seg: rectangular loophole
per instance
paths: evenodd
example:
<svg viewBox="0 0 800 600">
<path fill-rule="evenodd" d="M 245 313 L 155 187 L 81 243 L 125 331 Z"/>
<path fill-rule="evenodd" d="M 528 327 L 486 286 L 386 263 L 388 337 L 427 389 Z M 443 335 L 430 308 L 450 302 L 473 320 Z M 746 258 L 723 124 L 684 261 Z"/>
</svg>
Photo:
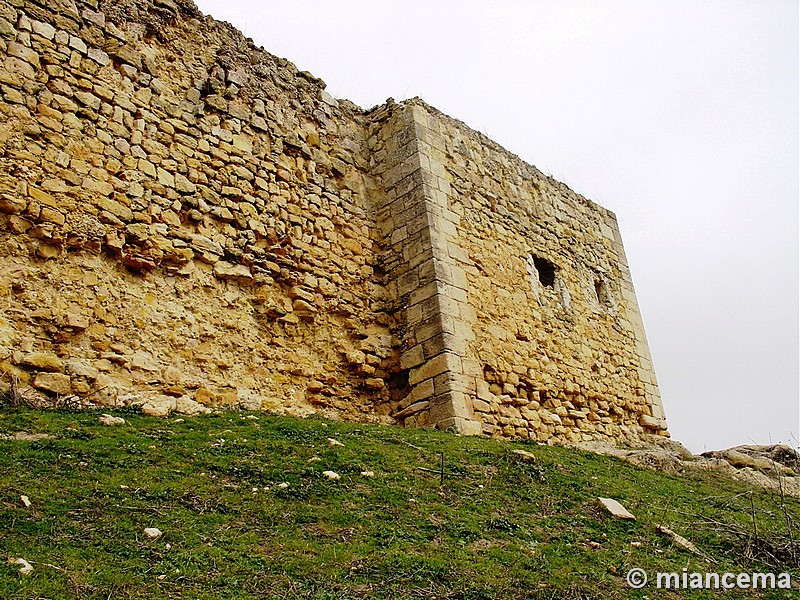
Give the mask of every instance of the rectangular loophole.
<svg viewBox="0 0 800 600">
<path fill-rule="evenodd" d="M 548 260 L 532 255 L 531 257 L 533 261 L 540 283 L 545 286 L 551 288 L 555 286 L 556 272 L 556 266 Z"/>
</svg>

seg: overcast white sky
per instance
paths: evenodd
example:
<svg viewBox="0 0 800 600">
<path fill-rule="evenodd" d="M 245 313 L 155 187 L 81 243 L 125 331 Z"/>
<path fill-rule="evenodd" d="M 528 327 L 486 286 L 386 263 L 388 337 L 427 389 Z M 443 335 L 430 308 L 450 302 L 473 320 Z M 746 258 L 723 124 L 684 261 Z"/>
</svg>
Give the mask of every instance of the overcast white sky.
<svg viewBox="0 0 800 600">
<path fill-rule="evenodd" d="M 672 436 L 696 452 L 746 443 L 786 442 L 800 447 L 798 384 L 798 5 L 796 0 L 705 0 L 646 2 L 639 0 L 515 0 L 499 1 L 443 0 L 295 0 L 291 2 L 195 0 L 202 12 L 232 23 L 260 46 L 327 81 L 329 93 L 366 107 L 416 96 L 484 133 L 528 162 L 617 213 L 646 327 Z"/>
</svg>

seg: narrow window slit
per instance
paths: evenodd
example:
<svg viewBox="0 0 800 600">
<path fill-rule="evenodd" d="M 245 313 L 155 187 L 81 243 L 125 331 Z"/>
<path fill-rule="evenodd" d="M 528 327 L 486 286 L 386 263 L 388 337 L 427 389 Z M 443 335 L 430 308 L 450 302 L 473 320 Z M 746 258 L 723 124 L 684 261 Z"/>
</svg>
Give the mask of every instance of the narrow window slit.
<svg viewBox="0 0 800 600">
<path fill-rule="evenodd" d="M 532 258 L 540 283 L 545 286 L 550 288 L 554 287 L 556 278 L 556 266 L 547 260 L 533 255 Z"/>
</svg>

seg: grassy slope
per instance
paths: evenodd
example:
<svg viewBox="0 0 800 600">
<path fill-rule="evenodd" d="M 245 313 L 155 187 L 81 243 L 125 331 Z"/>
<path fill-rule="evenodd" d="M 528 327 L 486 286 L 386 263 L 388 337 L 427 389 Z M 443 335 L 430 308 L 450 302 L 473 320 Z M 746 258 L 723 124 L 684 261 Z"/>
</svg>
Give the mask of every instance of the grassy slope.
<svg viewBox="0 0 800 600">
<path fill-rule="evenodd" d="M 35 565 L 33 575 L 19 576 L 17 567 L 0 562 L 0 598 L 646 598 L 653 590 L 631 591 L 624 576 L 633 565 L 649 571 L 764 571 L 759 561 L 743 558 L 746 542 L 723 528 L 702 523 L 702 517 L 750 529 L 755 508 L 759 535 L 786 535 L 786 516 L 773 493 L 742 494 L 747 488 L 710 474 L 679 478 L 633 467 L 614 459 L 561 448 L 459 437 L 439 432 L 261 416 L 256 420 L 234 413 L 175 421 L 123 414 L 129 424 L 113 428 L 100 426 L 95 413 L 38 412 L 25 409 L 0 409 L 0 433 L 24 430 L 52 434 L 54 439 L 35 441 L 0 440 L 0 557 L 23 557 Z M 680 550 L 654 529 L 663 522 L 692 540 L 718 565 Z M 636 522 L 619 522 L 608 517 L 596 506 L 596 496 L 613 496 L 639 517 Z M 415 467 L 438 468 L 439 452 L 444 452 L 448 477 L 440 488 L 438 477 Z M 141 530 L 156 526 L 166 533 L 160 540 L 148 541 Z M 532 465 L 510 451 L 521 447 L 537 455 Z M 800 502 L 786 501 L 794 522 L 800 521 Z M 21 493 L 29 496 L 34 505 L 27 510 L 18 502 Z M 333 482 L 321 472 L 334 469 L 342 478 Z M 345 447 L 330 446 L 328 436 L 340 440 Z M 690 597 L 658 591 L 656 597 Z M 362 470 L 374 470 L 375 478 L 361 476 Z M 691 597 L 715 597 L 709 591 Z M 785 591 L 764 597 L 787 597 Z"/>
</svg>

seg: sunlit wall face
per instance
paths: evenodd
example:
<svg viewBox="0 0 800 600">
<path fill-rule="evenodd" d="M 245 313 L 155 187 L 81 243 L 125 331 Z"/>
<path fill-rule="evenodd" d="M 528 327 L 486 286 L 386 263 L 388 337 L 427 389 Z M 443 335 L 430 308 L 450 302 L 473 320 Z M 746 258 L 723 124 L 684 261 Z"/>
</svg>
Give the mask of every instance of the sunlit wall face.
<svg viewBox="0 0 800 600">
<path fill-rule="evenodd" d="M 391 96 L 400 99 L 417 96 L 484 133 L 530 162 L 618 215 L 672 434 L 695 451 L 753 441 L 798 443 L 798 263 L 797 259 L 798 185 L 798 6 L 791 1 L 706 3 L 574 2 L 445 3 L 295 2 L 284 5 L 203 0 L 197 3 L 204 12 L 229 21 L 270 51 L 325 79 L 331 92 L 368 108 Z"/>
</svg>

